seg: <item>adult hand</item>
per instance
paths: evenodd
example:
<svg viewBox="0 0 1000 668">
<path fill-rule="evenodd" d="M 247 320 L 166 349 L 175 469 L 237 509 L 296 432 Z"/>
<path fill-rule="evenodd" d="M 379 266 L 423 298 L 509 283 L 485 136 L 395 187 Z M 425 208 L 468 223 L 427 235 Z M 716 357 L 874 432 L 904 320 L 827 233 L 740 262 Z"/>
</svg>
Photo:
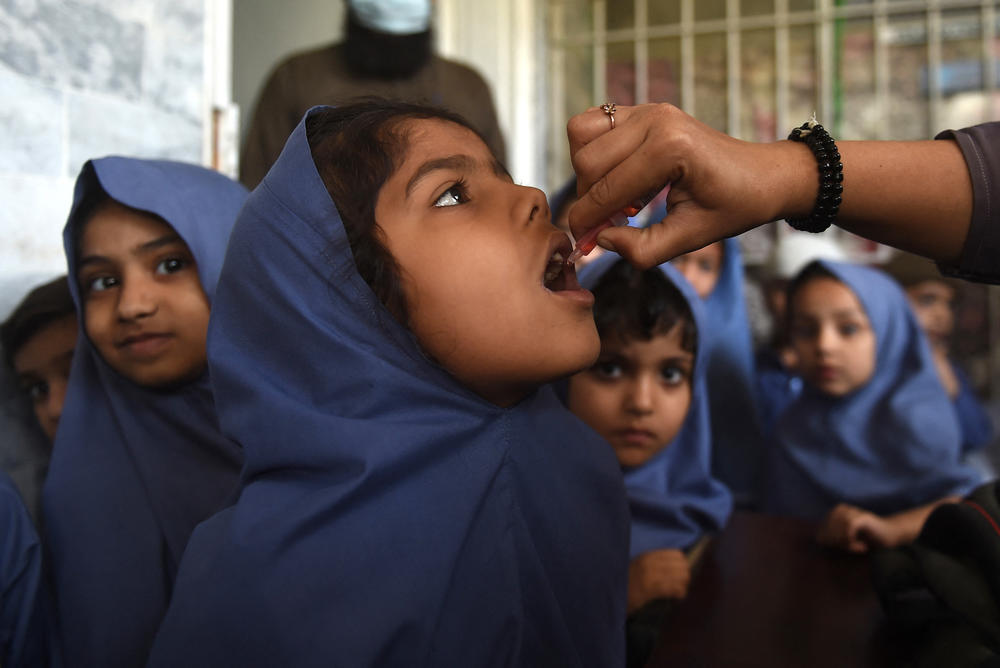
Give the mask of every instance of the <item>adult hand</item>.
<svg viewBox="0 0 1000 668">
<path fill-rule="evenodd" d="M 579 199 L 569 210 L 569 224 L 576 238 L 628 204 L 671 183 L 668 205 L 669 215 L 662 221 L 641 230 L 627 227 L 606 229 L 598 236 L 598 243 L 623 255 L 636 266 L 646 268 L 781 217 L 806 215 L 811 211 L 817 188 L 815 159 L 806 145 L 789 141 L 761 144 L 745 142 L 716 131 L 669 104 L 649 104 L 633 107 L 617 107 L 613 132 L 607 115 L 598 106 L 571 118 L 567 128 L 573 166 L 578 178 Z"/>
</svg>

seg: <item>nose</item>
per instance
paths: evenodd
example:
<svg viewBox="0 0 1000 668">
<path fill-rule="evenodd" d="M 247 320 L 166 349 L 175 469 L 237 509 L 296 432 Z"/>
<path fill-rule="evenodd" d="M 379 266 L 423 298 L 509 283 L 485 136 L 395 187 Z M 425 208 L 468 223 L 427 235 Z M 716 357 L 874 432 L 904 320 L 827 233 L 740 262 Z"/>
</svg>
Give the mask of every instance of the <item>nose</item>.
<svg viewBox="0 0 1000 668">
<path fill-rule="evenodd" d="M 824 355 L 831 353 L 837 345 L 838 337 L 834 327 L 830 325 L 822 325 L 817 331 L 815 341 L 817 353 Z"/>
<path fill-rule="evenodd" d="M 144 318 L 156 312 L 156 304 L 155 291 L 149 280 L 141 277 L 130 276 L 123 279 L 119 292 L 118 309 L 119 318 L 126 321 Z"/>
<path fill-rule="evenodd" d="M 643 374 L 638 376 L 629 383 L 626 395 L 626 410 L 630 413 L 636 415 L 645 415 L 653 412 L 653 400 L 654 394 L 653 389 L 653 379 L 647 374 Z"/>
<path fill-rule="evenodd" d="M 697 285 L 698 272 L 695 262 L 694 262 L 686 258 L 673 261 L 673 265 L 684 278 L 692 285 Z"/>
<path fill-rule="evenodd" d="M 519 200 L 519 206 L 523 208 L 523 214 L 517 217 L 529 224 L 540 222 L 547 223 L 551 223 L 551 214 L 545 194 L 540 190 L 536 188 L 525 186 L 514 186 L 521 190 L 522 196 Z"/>
</svg>

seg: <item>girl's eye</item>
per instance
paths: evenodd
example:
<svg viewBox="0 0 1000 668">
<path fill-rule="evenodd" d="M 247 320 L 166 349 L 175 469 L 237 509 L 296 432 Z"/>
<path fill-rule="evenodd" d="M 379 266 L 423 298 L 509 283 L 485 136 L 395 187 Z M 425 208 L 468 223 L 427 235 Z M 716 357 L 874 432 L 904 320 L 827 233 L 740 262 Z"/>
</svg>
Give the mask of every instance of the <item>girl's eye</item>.
<svg viewBox="0 0 1000 668">
<path fill-rule="evenodd" d="M 171 274 L 181 270 L 187 266 L 187 261 L 180 258 L 167 258 L 156 265 L 156 273 L 161 274 Z"/>
<path fill-rule="evenodd" d="M 818 329 L 815 325 L 809 324 L 796 324 L 791 327 L 791 336 L 796 339 L 810 339 L 815 338 L 818 333 Z"/>
<path fill-rule="evenodd" d="M 45 400 L 49 393 L 48 383 L 44 381 L 38 381 L 26 386 L 24 389 L 25 393 L 32 402 L 39 403 Z"/>
<path fill-rule="evenodd" d="M 435 207 L 450 207 L 465 203 L 468 199 L 464 183 L 457 183 L 441 194 L 434 204 Z"/>
<path fill-rule="evenodd" d="M 664 367 L 661 371 L 661 378 L 669 385 L 679 385 L 684 382 L 686 375 L 682 368 L 671 365 Z"/>
<path fill-rule="evenodd" d="M 860 331 L 860 326 L 856 324 L 849 324 L 842 324 L 839 329 L 841 336 L 848 337 L 852 336 Z"/>
<path fill-rule="evenodd" d="M 597 376 L 606 379 L 614 379 L 618 378 L 622 375 L 623 371 L 622 367 L 619 363 L 611 361 L 598 361 L 592 369 Z"/>
<path fill-rule="evenodd" d="M 93 292 L 100 292 L 108 290 L 118 285 L 119 283 L 118 278 L 111 276 L 100 276 L 90 280 L 85 286 L 88 293 Z"/>
</svg>

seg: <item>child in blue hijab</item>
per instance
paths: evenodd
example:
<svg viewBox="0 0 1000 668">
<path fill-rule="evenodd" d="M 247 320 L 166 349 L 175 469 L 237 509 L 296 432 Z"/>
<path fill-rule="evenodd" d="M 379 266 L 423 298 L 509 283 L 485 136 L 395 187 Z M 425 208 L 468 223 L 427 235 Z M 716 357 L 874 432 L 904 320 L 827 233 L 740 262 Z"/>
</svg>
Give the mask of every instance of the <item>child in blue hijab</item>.
<svg viewBox="0 0 1000 668">
<path fill-rule="evenodd" d="M 595 365 L 569 379 L 568 404 L 571 410 L 610 443 L 623 470 L 631 513 L 631 534 L 628 607 L 629 615 L 629 665 L 644 665 L 661 628 L 662 615 L 656 611 L 662 599 L 684 598 L 691 575 L 687 552 L 705 534 L 722 529 L 733 505 L 727 488 L 710 475 L 711 436 L 706 392 L 704 348 L 698 344 L 703 323 L 702 304 L 687 281 L 669 263 L 642 272 L 610 252 L 581 272 L 581 283 L 595 291 L 595 321 L 601 338 L 601 354 Z"/>
<path fill-rule="evenodd" d="M 599 350 L 589 292 L 579 288 L 574 271 L 562 262 L 571 250 L 569 239 L 552 225 L 543 193 L 516 185 L 476 133 L 451 113 L 409 104 L 371 100 L 339 108 L 314 107 L 291 135 L 279 160 L 247 202 L 231 238 L 209 334 L 209 359 L 222 428 L 243 446 L 247 458 L 239 501 L 198 527 L 186 551 L 171 605 L 153 648 L 151 666 L 467 666 L 622 665 L 629 522 L 622 478 L 610 448 L 566 410 L 546 383 L 591 365 Z"/>
<path fill-rule="evenodd" d="M 616 255 L 608 253 L 581 274 L 582 285 L 592 287 L 595 295 L 595 319 L 603 346 L 597 364 L 569 379 L 568 407 L 610 443 L 624 472 L 632 519 L 629 612 L 634 611 L 653 598 L 665 597 L 682 598 L 687 580 L 686 559 L 676 578 L 648 578 L 643 574 L 657 559 L 657 552 L 681 557 L 703 534 L 722 528 L 731 510 L 731 494 L 710 473 L 711 436 L 706 395 L 704 349 L 699 344 L 703 310 L 690 285 L 668 264 L 645 271 L 637 270 Z M 645 584 L 656 585 L 648 592 Z"/>
<path fill-rule="evenodd" d="M 806 387 L 779 420 L 767 468 L 765 510 L 822 521 L 820 541 L 860 553 L 872 547 L 891 547 L 914 540 L 930 510 L 944 500 L 965 495 L 982 481 L 980 474 L 961 464 L 960 433 L 954 412 L 935 371 L 929 347 L 900 287 L 880 270 L 819 260 L 807 266 L 790 285 L 788 301 L 790 337 Z"/>
<path fill-rule="evenodd" d="M 238 446 L 220 433 L 207 373 L 205 340 L 209 314 L 229 232 L 247 193 L 243 187 L 220 174 L 198 166 L 162 161 L 109 157 L 86 162 L 77 181 L 74 204 L 63 232 L 71 289 L 82 325 L 43 498 L 61 633 L 67 665 L 104 666 L 142 666 L 168 603 L 181 555 L 194 526 L 233 500 L 243 456 Z"/>
<path fill-rule="evenodd" d="M 753 348 L 743 288 L 744 280 L 740 247 L 737 239 L 730 238 L 674 259 L 672 263 L 691 284 L 705 305 L 705 325 L 700 343 L 706 350 L 707 381 L 709 408 L 712 431 L 712 473 L 730 488 L 738 507 L 755 507 L 759 504 L 760 476 L 764 449 L 756 404 Z"/>
</svg>

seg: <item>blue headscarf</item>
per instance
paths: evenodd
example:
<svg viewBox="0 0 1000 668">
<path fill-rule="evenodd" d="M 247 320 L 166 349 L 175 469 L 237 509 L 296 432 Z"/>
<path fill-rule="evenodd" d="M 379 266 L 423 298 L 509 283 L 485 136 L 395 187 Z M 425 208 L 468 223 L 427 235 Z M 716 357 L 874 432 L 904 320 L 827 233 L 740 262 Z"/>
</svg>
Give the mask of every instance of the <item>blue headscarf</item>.
<svg viewBox="0 0 1000 668">
<path fill-rule="evenodd" d="M 705 378 L 706 352 L 700 343 L 705 325 L 702 303 L 686 279 L 668 262 L 659 267 L 670 282 L 678 288 L 690 308 L 699 339 L 691 382 L 691 404 L 681 429 L 671 443 L 643 465 L 626 471 L 624 475 L 631 513 L 631 559 L 652 550 L 673 548 L 687 549 L 705 533 L 719 530 L 726 523 L 732 508 L 732 500 L 727 488 L 713 477 L 710 472 L 711 436 Z M 604 274 L 622 258 L 616 254 L 607 253 L 582 269 L 580 278 L 582 286 L 592 289 Z"/>
<path fill-rule="evenodd" d="M 754 396 L 755 388 L 753 348 L 743 288 L 743 268 L 740 247 L 737 238 L 724 239 L 723 263 L 717 284 L 705 300 L 705 327 L 700 336 L 700 343 L 706 349 L 709 409 L 712 432 L 712 473 L 730 488 L 738 504 L 742 506 L 756 506 L 759 500 L 759 487 L 763 453 L 761 433 Z"/>
<path fill-rule="evenodd" d="M 167 605 L 182 552 L 195 525 L 233 499 L 243 456 L 238 446 L 220 433 L 207 372 L 195 381 L 170 392 L 142 388 L 117 373 L 103 359 L 84 331 L 83 305 L 76 276 L 79 235 L 87 213 L 81 206 L 102 191 L 121 204 L 159 216 L 172 226 L 193 253 L 204 292 L 212 302 L 229 233 L 247 193 L 243 187 L 220 174 L 198 166 L 171 162 L 111 157 L 86 162 L 77 181 L 74 204 L 63 233 L 71 290 L 82 323 L 43 498 L 61 630 L 68 665 L 142 665 Z"/>
<path fill-rule="evenodd" d="M 195 530 L 184 559 L 171 606 L 152 651 L 151 666 L 355 666 L 388 665 L 424 666 L 623 665 L 628 531 L 627 508 L 621 474 L 610 448 L 563 407 L 547 386 L 510 408 L 500 408 L 472 393 L 422 353 L 411 333 L 392 318 L 356 270 L 341 218 L 313 163 L 303 119 L 261 185 L 253 192 L 233 232 L 209 332 L 209 359 L 222 428 L 244 446 L 247 462 L 239 501 Z"/>
<path fill-rule="evenodd" d="M 867 315 L 876 338 L 875 369 L 871 380 L 851 394 L 838 398 L 825 395 L 807 385 L 800 396 L 779 419 L 776 437 L 767 459 L 765 506 L 767 511 L 819 519 L 840 501 L 884 515 L 919 506 L 952 494 L 963 495 L 981 482 L 981 475 L 960 463 L 960 430 L 950 402 L 937 375 L 928 345 L 899 285 L 880 270 L 820 260 L 819 264 L 831 272 L 857 296 Z"/>
</svg>

